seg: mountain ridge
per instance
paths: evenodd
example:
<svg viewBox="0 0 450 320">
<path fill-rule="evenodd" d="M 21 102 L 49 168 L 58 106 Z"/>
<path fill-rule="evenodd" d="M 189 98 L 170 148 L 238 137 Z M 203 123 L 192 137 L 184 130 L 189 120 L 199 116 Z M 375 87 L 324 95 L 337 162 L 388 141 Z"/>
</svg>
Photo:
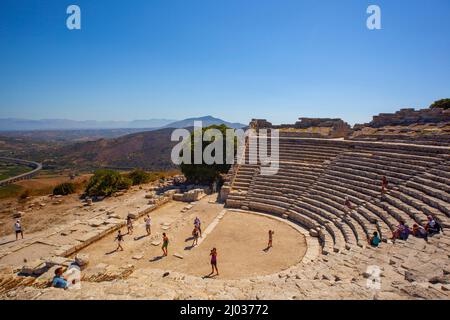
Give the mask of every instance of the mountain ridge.
<svg viewBox="0 0 450 320">
<path fill-rule="evenodd" d="M 214 124 L 224 124 L 232 128 L 241 128 L 246 126 L 240 123 L 234 123 L 210 116 L 203 116 L 201 117 L 194 117 L 181 120 L 161 119 L 134 120 L 130 121 L 108 121 L 86 120 L 81 121 L 65 119 L 45 119 L 33 120 L 17 118 L 0 118 L 0 132 L 17 131 L 39 131 L 62 130 L 94 130 L 117 129 L 149 129 L 172 128 L 179 128 L 192 127 L 195 121 L 202 121 L 204 126 L 208 126 Z"/>
</svg>

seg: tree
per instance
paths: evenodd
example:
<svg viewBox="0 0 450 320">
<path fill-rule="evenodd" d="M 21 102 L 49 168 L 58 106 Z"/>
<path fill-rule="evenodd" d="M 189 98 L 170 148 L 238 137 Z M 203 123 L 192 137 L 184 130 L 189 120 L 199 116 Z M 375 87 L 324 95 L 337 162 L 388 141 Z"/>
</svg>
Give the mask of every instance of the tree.
<svg viewBox="0 0 450 320">
<path fill-rule="evenodd" d="M 221 125 L 213 125 L 201 129 L 204 136 L 207 129 L 216 129 L 220 131 L 223 138 L 220 142 L 223 152 L 222 164 L 215 163 L 211 164 L 206 164 L 203 158 L 201 164 L 193 164 L 182 163 L 180 166 L 181 170 L 188 182 L 193 183 L 209 184 L 220 178 L 220 175 L 228 172 L 232 164 L 226 164 L 226 131 L 228 127 L 223 124 Z M 192 162 L 194 162 L 194 131 L 191 135 L 190 143 L 191 157 Z M 212 139 L 212 141 L 202 141 L 202 152 L 212 143 L 216 140 Z M 236 143 L 236 138 L 235 140 L 233 154 L 234 156 L 237 150 Z"/>
<path fill-rule="evenodd" d="M 53 189 L 53 195 L 67 195 L 75 193 L 76 189 L 75 185 L 72 183 L 62 183 L 58 185 Z"/>
<path fill-rule="evenodd" d="M 448 98 L 444 99 L 441 99 L 436 101 L 432 104 L 431 104 L 430 108 L 436 108 L 449 109 L 450 107 L 450 99 Z"/>
<path fill-rule="evenodd" d="M 127 175 L 128 178 L 131 179 L 133 185 L 137 185 L 144 184 L 150 182 L 151 178 L 150 174 L 141 169 L 136 169 Z"/>
<path fill-rule="evenodd" d="M 85 193 L 89 196 L 109 196 L 115 192 L 122 190 L 128 189 L 132 186 L 132 181 L 128 178 L 123 176 L 118 172 L 111 170 L 101 169 L 103 170 L 97 170 L 94 174 L 90 179 L 86 188 Z"/>
</svg>

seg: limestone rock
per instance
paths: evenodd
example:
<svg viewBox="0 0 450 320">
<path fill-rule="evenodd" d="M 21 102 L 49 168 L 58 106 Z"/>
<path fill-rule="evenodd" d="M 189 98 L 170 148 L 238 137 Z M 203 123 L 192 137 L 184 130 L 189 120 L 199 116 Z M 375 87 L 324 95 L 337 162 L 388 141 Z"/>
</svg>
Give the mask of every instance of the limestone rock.
<svg viewBox="0 0 450 320">
<path fill-rule="evenodd" d="M 75 258 L 75 262 L 78 266 L 82 267 L 86 266 L 89 262 L 89 256 L 88 254 L 78 253 Z"/>
</svg>

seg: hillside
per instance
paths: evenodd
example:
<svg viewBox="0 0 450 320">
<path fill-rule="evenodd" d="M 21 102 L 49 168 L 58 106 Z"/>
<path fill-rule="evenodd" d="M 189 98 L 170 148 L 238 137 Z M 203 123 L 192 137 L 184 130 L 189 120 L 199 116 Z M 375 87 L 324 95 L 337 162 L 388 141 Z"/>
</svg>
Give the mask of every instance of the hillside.
<svg viewBox="0 0 450 320">
<path fill-rule="evenodd" d="M 139 167 L 151 170 L 165 170 L 175 168 L 170 159 L 170 155 L 172 148 L 177 142 L 170 142 L 170 137 L 173 130 L 168 128 L 152 131 L 142 132 L 111 139 L 102 139 L 95 141 L 84 142 L 64 146 L 45 155 L 41 155 L 39 160 L 46 166 L 66 168 L 87 169 L 92 169 L 100 167 L 128 168 Z"/>
<path fill-rule="evenodd" d="M 47 169 L 63 169 L 67 168 L 84 171 L 104 167 L 120 169 L 126 169 L 138 167 L 150 170 L 166 170 L 175 168 L 170 158 L 171 151 L 176 142 L 171 142 L 170 137 L 174 128 L 192 128 L 195 121 L 202 121 L 203 126 L 223 124 L 233 128 L 241 128 L 246 125 L 236 123 L 232 123 L 210 116 L 187 119 L 170 123 L 163 129 L 149 129 L 137 132 L 133 129 L 74 130 L 62 130 L 16 131 L 3 132 L 3 137 L 0 138 L 0 150 L 6 155 L 12 155 L 25 159 L 41 162 Z"/>
</svg>

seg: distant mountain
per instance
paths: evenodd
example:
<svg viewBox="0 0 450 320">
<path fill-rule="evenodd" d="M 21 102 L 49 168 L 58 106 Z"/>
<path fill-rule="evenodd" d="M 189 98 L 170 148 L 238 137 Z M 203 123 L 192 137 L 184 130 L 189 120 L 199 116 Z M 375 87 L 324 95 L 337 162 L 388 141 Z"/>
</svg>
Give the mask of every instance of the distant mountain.
<svg viewBox="0 0 450 320">
<path fill-rule="evenodd" d="M 205 127 L 212 125 L 219 125 L 224 124 L 228 127 L 236 129 L 243 128 L 247 126 L 247 125 L 240 123 L 231 123 L 221 119 L 212 117 L 213 116 L 206 116 L 202 117 L 190 118 L 168 124 L 163 127 L 168 128 L 184 128 L 193 127 L 194 125 L 194 121 L 202 121 L 202 126 Z"/>
<path fill-rule="evenodd" d="M 0 119 L 0 131 L 32 131 L 71 130 L 94 130 L 117 129 L 148 129 L 171 128 L 182 128 L 191 127 L 194 125 L 194 121 L 202 121 L 204 126 L 224 124 L 232 128 L 244 128 L 246 125 L 239 123 L 232 123 L 210 116 L 204 116 L 206 117 L 201 117 L 185 119 L 180 121 L 165 119 L 133 120 L 135 121 L 97 121 L 93 120 L 81 121 L 62 119 L 50 119 L 32 120 L 12 118 Z"/>
<path fill-rule="evenodd" d="M 93 169 L 101 167 L 122 168 L 122 169 L 139 167 L 151 170 L 165 170 L 177 168 L 172 162 L 170 157 L 172 148 L 179 141 L 171 141 L 171 134 L 175 128 L 186 128 L 191 131 L 195 120 L 202 121 L 204 126 L 225 124 L 230 127 L 237 128 L 246 126 L 238 123 L 232 123 L 219 119 L 208 116 L 206 117 L 193 118 L 180 121 L 174 122 L 161 129 L 143 130 L 140 132 L 129 134 L 118 137 L 64 144 L 57 146 L 52 145 L 44 153 L 41 149 L 30 148 L 28 153 L 24 150 L 24 158 L 41 162 L 47 167 L 62 168 Z M 19 137 L 29 139 L 32 137 L 28 135 Z M 75 132 L 75 137 L 79 134 Z"/>
<path fill-rule="evenodd" d="M 176 120 L 162 119 L 136 120 L 132 121 L 95 121 L 91 120 L 85 121 L 79 121 L 63 119 L 51 119 L 33 120 L 10 118 L 8 119 L 0 119 L 0 131 L 20 131 L 43 130 L 85 130 L 108 129 L 139 129 L 160 128 Z"/>
</svg>

